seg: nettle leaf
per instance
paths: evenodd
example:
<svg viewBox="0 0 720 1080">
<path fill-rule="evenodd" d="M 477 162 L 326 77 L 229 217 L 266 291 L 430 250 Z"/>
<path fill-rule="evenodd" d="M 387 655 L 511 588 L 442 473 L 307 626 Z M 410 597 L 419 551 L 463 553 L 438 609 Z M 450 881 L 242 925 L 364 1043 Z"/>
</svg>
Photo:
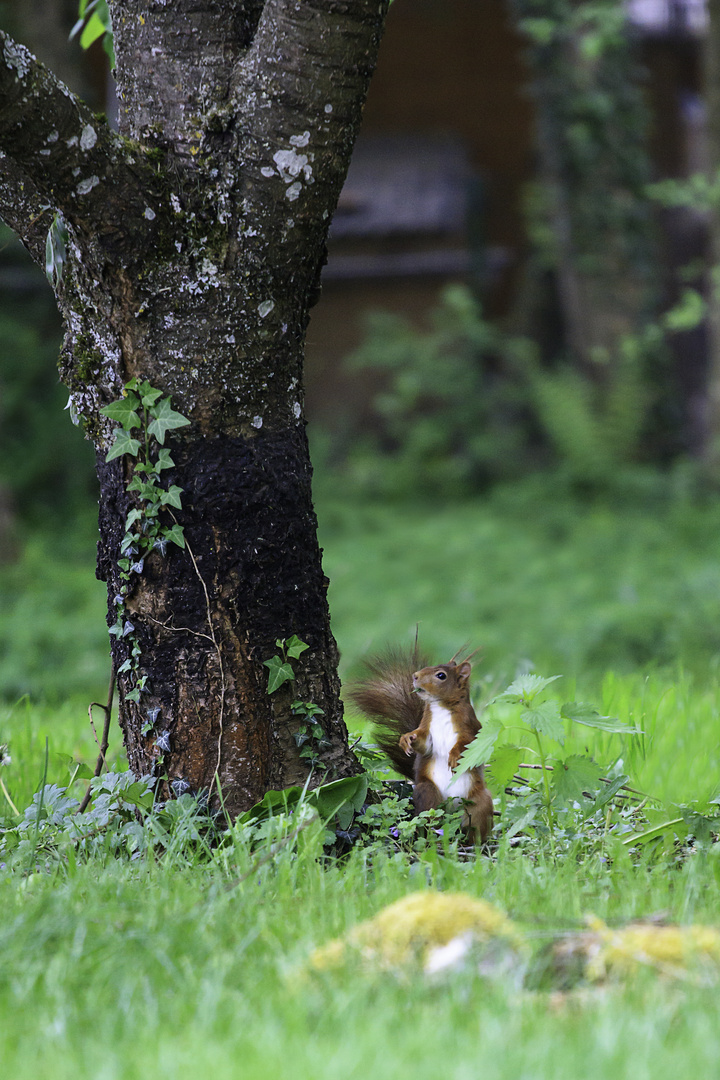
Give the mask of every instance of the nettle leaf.
<svg viewBox="0 0 720 1080">
<path fill-rule="evenodd" d="M 130 430 L 141 427 L 140 417 L 138 411 L 139 400 L 135 394 L 130 393 L 126 396 L 100 409 L 101 414 L 121 424 L 123 429 Z"/>
<path fill-rule="evenodd" d="M 119 430 L 116 435 L 114 444 L 106 455 L 106 462 L 122 456 L 126 454 L 133 457 L 137 456 L 141 445 L 139 440 L 132 437 L 128 431 L 124 430 Z"/>
<path fill-rule="evenodd" d="M 496 697 L 493 701 L 507 701 L 529 705 L 540 692 L 553 682 L 562 677 L 558 675 L 546 678 L 533 674 L 524 674 L 516 679 L 505 691 Z"/>
<path fill-rule="evenodd" d="M 472 768 L 476 768 L 486 763 L 490 757 L 491 752 L 500 734 L 505 728 L 500 720 L 487 720 L 484 725 L 462 754 L 455 771 L 455 775 L 459 776 Z"/>
<path fill-rule="evenodd" d="M 286 643 L 286 654 L 292 658 L 297 658 L 310 647 L 296 635 L 293 635 Z"/>
<path fill-rule="evenodd" d="M 555 798 L 558 803 L 565 805 L 574 802 L 583 802 L 583 791 L 592 792 L 598 787 L 602 773 L 602 768 L 589 757 L 582 755 L 571 755 L 563 761 L 555 761 L 551 785 Z"/>
<path fill-rule="evenodd" d="M 163 444 L 166 433 L 170 430 L 186 426 L 190 424 L 189 420 L 178 412 L 173 410 L 169 398 L 162 398 L 153 407 L 151 411 L 153 419 L 148 428 L 148 433 L 156 438 L 158 443 Z"/>
<path fill-rule="evenodd" d="M 267 693 L 272 694 L 281 686 L 286 682 L 294 680 L 295 674 L 292 666 L 288 663 L 283 663 L 282 658 L 276 655 L 263 663 L 269 670 L 269 675 Z"/>
<path fill-rule="evenodd" d="M 536 732 L 554 740 L 563 745 L 565 740 L 565 734 L 563 721 L 557 701 L 548 701 L 529 708 L 523 709 L 522 719 Z"/>
<path fill-rule="evenodd" d="M 488 764 L 487 770 L 492 790 L 501 791 L 506 787 L 516 771 L 524 755 L 523 748 L 512 745 L 504 745 L 496 750 Z"/>
<path fill-rule="evenodd" d="M 707 816 L 701 813 L 693 806 L 686 806 L 680 805 L 677 809 L 692 835 L 699 841 L 711 841 L 713 834 L 720 832 L 720 815 Z"/>
<path fill-rule="evenodd" d="M 616 718 L 600 715 L 599 711 L 594 705 L 583 703 L 572 702 L 561 705 L 561 715 L 565 718 L 575 722 L 611 733 L 634 734 L 643 734 L 642 730 L 632 725 L 626 724 Z"/>
</svg>

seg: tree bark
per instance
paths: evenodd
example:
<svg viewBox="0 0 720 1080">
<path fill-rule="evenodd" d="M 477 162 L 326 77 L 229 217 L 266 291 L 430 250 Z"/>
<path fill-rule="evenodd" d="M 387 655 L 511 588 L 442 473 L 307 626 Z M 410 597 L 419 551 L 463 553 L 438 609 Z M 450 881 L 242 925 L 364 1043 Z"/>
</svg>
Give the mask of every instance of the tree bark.
<svg viewBox="0 0 720 1080">
<path fill-rule="evenodd" d="M 116 624 L 119 607 L 134 629 L 131 639 L 117 635 L 112 643 L 124 737 L 132 770 L 159 775 L 174 793 L 220 790 L 231 815 L 249 807 L 268 789 L 305 781 L 308 769 L 292 738 L 300 723 L 290 708 L 295 698 L 321 706 L 327 747 L 321 754 L 328 779 L 358 768 L 347 746 L 314 512 L 302 400 L 302 360 L 309 309 L 317 293 L 327 231 L 346 172 L 386 12 L 387 0 L 277 0 L 197 4 L 190 0 L 117 0 L 113 4 L 120 133 L 112 132 L 21 46 L 0 34 L 0 212 L 40 262 L 52 215 L 61 212 L 69 232 L 68 260 L 56 294 L 67 328 L 60 368 L 75 410 L 96 448 L 101 492 L 98 574 L 108 585 L 108 625 Z M 182 490 L 182 509 L 173 511 L 185 531 L 186 549 L 152 550 L 125 590 L 118 565 L 127 516 L 135 504 L 126 457 L 105 461 L 116 427 L 101 412 L 134 376 L 146 380 L 192 422 L 168 440 L 175 466 L 164 475 Z M 295 634 L 311 647 L 294 663 L 297 679 L 268 696 L 266 660 L 279 651 L 275 641 Z M 132 641 L 140 645 L 139 671 L 125 670 Z"/>
</svg>

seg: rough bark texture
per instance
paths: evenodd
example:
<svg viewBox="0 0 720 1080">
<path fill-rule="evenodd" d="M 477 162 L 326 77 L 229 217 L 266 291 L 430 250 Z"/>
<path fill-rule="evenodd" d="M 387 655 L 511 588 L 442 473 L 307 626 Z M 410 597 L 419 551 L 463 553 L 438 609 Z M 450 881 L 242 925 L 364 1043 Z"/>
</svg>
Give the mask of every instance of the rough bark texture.
<svg viewBox="0 0 720 1080">
<path fill-rule="evenodd" d="M 0 34 L 0 211 L 40 262 L 53 213 L 63 214 L 70 236 L 68 260 L 57 298 L 68 328 L 60 368 L 75 408 L 97 450 L 101 495 L 98 573 L 108 584 L 108 621 L 116 622 L 120 544 L 135 496 L 126 490 L 130 469 L 125 458 L 104 462 L 116 426 L 99 413 L 137 375 L 165 393 L 192 423 L 168 440 L 176 467 L 162 475 L 183 489 L 182 510 L 175 511 L 189 546 L 150 554 L 125 600 L 148 685 L 137 703 L 127 696 L 137 686 L 133 672 L 119 672 L 120 719 L 132 769 L 166 775 L 174 792 L 209 790 L 220 782 L 226 807 L 233 813 L 252 805 L 266 790 L 305 780 L 307 768 L 291 738 L 299 723 L 289 709 L 294 698 L 320 705 L 330 748 L 322 755 L 330 778 L 357 768 L 347 746 L 312 500 L 302 397 L 302 358 L 309 310 L 317 291 L 327 229 L 347 169 L 387 7 L 385 0 L 250 0 L 244 3 L 180 0 L 118 0 L 113 5 L 121 134 L 112 132 L 22 47 Z M 265 660 L 277 652 L 276 640 L 295 634 L 311 646 L 294 664 L 298 679 L 268 697 Z M 116 670 L 127 660 L 127 639 L 112 642 Z"/>
</svg>

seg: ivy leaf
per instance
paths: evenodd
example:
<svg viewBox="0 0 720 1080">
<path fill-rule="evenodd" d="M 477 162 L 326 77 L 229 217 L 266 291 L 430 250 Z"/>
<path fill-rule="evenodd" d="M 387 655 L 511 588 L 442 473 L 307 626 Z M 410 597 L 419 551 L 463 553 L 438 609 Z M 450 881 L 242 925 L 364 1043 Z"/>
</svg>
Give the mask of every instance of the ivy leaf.
<svg viewBox="0 0 720 1080">
<path fill-rule="evenodd" d="M 565 740 L 564 724 L 556 701 L 548 701 L 523 710 L 523 720 L 536 732 L 552 739 L 563 745 Z"/>
<path fill-rule="evenodd" d="M 174 467 L 175 463 L 170 454 L 170 451 L 166 448 L 162 448 L 159 452 L 157 461 L 155 464 L 155 471 L 158 472 L 168 468 Z"/>
<path fill-rule="evenodd" d="M 165 531 L 164 536 L 165 540 L 174 543 L 181 548 L 185 548 L 184 528 L 178 524 L 175 524 L 172 528 Z"/>
<path fill-rule="evenodd" d="M 134 523 L 142 518 L 142 511 L 138 508 L 133 508 L 128 513 L 125 525 L 126 530 L 129 530 Z"/>
<path fill-rule="evenodd" d="M 138 406 L 138 400 L 135 394 L 129 393 L 126 397 L 118 400 L 104 407 L 100 410 L 101 414 L 121 424 L 122 428 L 129 431 L 141 427 L 141 421 L 137 410 Z"/>
<path fill-rule="evenodd" d="M 465 750 L 460 758 L 454 775 L 458 776 L 473 768 L 479 767 L 487 762 L 497 739 L 505 727 L 499 720 L 488 720 Z"/>
<path fill-rule="evenodd" d="M 167 431 L 189 425 L 190 421 L 180 413 L 173 410 L 169 398 L 162 398 L 152 409 L 153 419 L 148 428 L 148 433 L 156 438 L 159 444 L 163 444 Z"/>
<path fill-rule="evenodd" d="M 142 404 L 145 408 L 151 408 L 162 395 L 162 391 L 154 387 L 146 380 L 137 385 L 137 392 L 140 396 Z"/>
<path fill-rule="evenodd" d="M 170 505 L 176 508 L 182 508 L 182 504 L 181 497 L 183 489 L 176 485 L 172 485 L 168 490 L 161 493 L 160 500 L 163 505 Z"/>
<path fill-rule="evenodd" d="M 565 718 L 584 725 L 590 727 L 613 733 L 634 734 L 642 734 L 641 729 L 624 723 L 616 718 L 600 715 L 599 711 L 594 705 L 583 703 L 572 702 L 563 704 L 561 708 L 561 715 Z"/>
<path fill-rule="evenodd" d="M 563 761 L 555 761 L 551 785 L 556 799 L 560 804 L 565 805 L 574 802 L 583 802 L 583 791 L 594 791 L 598 786 L 602 771 L 601 767 L 590 758 L 584 755 L 572 755 Z"/>
<path fill-rule="evenodd" d="M 137 456 L 141 445 L 139 440 L 132 437 L 128 431 L 124 430 L 117 431 L 114 443 L 106 455 L 106 462 L 127 454 L 133 457 Z"/>
<path fill-rule="evenodd" d="M 283 663 L 282 658 L 277 655 L 264 662 L 264 665 L 269 669 L 269 673 L 267 693 L 272 694 L 282 685 L 286 682 L 294 680 L 295 674 L 292 666 L 288 663 Z"/>
<path fill-rule="evenodd" d="M 293 658 L 297 658 L 310 647 L 296 635 L 293 635 L 286 643 L 286 652 L 289 657 Z"/>
<path fill-rule="evenodd" d="M 530 705 L 536 696 L 549 685 L 561 677 L 560 675 L 544 678 L 534 674 L 524 674 L 516 679 L 505 691 L 496 697 L 493 701 L 508 701 Z"/>
</svg>

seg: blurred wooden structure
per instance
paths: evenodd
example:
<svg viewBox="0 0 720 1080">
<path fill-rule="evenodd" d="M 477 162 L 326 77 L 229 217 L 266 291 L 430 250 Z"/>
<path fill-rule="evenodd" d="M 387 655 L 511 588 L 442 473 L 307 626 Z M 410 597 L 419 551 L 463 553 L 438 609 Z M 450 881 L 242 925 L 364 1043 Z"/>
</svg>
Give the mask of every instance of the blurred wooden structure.
<svg viewBox="0 0 720 1080">
<path fill-rule="evenodd" d="M 465 280 L 477 288 L 490 315 L 501 315 L 508 310 L 526 247 L 522 211 L 523 186 L 534 174 L 534 118 L 522 41 L 512 25 L 507 0 L 394 0 L 352 165 L 332 228 L 320 302 L 313 311 L 308 336 L 306 376 L 308 413 L 311 419 L 328 419 L 351 390 L 338 362 L 356 346 L 362 333 L 362 313 L 371 308 L 389 309 L 419 322 L 449 281 Z M 683 176 L 702 163 L 703 122 L 700 45 L 704 19 L 703 0 L 629 0 L 631 27 L 638 37 L 640 58 L 647 70 L 647 92 L 652 118 L 651 147 L 658 177 Z"/>
</svg>

